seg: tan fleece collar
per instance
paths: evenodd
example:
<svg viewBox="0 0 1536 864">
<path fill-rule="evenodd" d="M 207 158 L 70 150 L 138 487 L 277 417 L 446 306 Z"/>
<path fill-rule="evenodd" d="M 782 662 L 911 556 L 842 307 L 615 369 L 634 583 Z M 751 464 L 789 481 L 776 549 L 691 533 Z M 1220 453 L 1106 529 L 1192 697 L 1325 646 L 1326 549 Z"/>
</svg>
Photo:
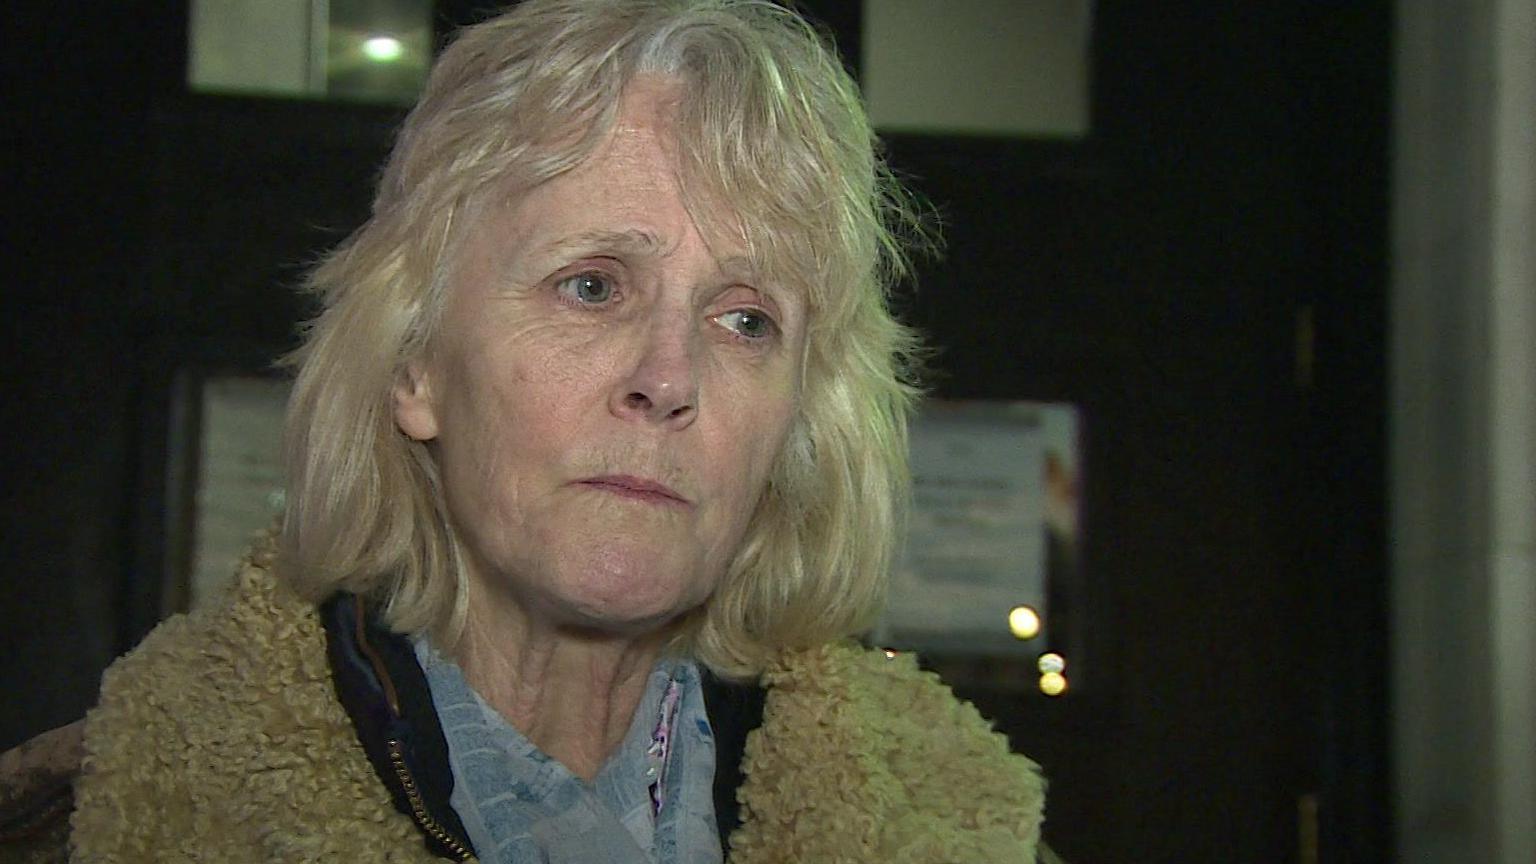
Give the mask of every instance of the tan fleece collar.
<svg viewBox="0 0 1536 864">
<path fill-rule="evenodd" d="M 81 861 L 150 861 L 195 850 L 208 861 L 326 860 L 332 853 L 359 860 L 428 860 L 411 820 L 395 811 L 369 765 L 331 686 L 323 635 L 314 608 L 277 583 L 268 554 L 257 553 L 248 561 L 229 600 L 218 607 L 168 621 L 108 672 L 85 734 L 87 755 L 74 822 L 76 851 Z M 763 677 L 768 690 L 762 726 L 748 737 L 741 789 L 743 825 L 731 838 L 730 860 L 736 864 L 776 862 L 908 862 L 1033 861 L 1043 816 L 1044 783 L 1032 761 L 1010 753 L 1004 738 L 913 660 L 842 644 L 788 654 Z"/>
</svg>

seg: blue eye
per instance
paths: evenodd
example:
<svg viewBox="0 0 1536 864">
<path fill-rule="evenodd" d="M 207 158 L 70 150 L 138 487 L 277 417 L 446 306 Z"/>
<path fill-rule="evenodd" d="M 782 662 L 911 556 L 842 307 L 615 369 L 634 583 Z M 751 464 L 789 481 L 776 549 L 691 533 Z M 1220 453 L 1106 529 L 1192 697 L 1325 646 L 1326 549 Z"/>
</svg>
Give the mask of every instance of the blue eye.
<svg viewBox="0 0 1536 864">
<path fill-rule="evenodd" d="M 749 309 L 728 311 L 714 319 L 723 326 L 744 338 L 756 340 L 771 337 L 776 331 L 776 323 L 769 317 L 760 311 Z"/>
<path fill-rule="evenodd" d="M 557 291 L 564 297 L 584 305 L 597 305 L 609 302 L 615 293 L 611 280 L 601 272 L 587 271 L 562 279 L 556 286 Z"/>
</svg>

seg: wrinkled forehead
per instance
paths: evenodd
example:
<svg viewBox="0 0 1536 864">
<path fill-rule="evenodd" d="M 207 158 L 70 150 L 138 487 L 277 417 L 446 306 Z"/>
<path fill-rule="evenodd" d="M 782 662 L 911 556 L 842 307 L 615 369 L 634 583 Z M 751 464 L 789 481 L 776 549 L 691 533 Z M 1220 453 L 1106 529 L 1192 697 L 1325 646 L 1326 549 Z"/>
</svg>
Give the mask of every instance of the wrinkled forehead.
<svg viewBox="0 0 1536 864">
<path fill-rule="evenodd" d="M 786 174 L 776 166 L 738 151 L 740 129 L 723 128 L 695 86 L 680 76 L 645 73 L 629 82 L 612 105 L 585 128 L 569 129 L 542 142 L 544 172 L 509 175 L 492 184 L 464 213 L 470 223 L 484 223 L 488 208 L 516 208 L 552 182 L 595 170 L 624 171 L 636 138 L 654 143 L 665 158 L 669 182 L 675 182 L 684 206 L 707 247 L 723 269 L 743 273 L 760 286 L 796 300 L 810 312 L 818 305 L 826 283 L 818 266 L 814 227 L 801 201 L 792 201 L 768 179 Z M 805 145 L 792 141 L 762 141 L 753 149 L 763 154 L 774 150 L 791 159 Z M 829 226 L 822 234 L 822 244 L 830 243 L 836 232 Z M 801 186 L 822 179 L 814 176 L 797 178 Z M 634 166 L 634 170 L 650 170 L 656 166 Z"/>
<path fill-rule="evenodd" d="M 727 269 L 745 271 L 763 279 L 781 268 L 751 239 L 763 231 L 747 197 L 734 193 L 728 173 L 713 169 L 713 161 L 705 157 L 713 130 L 690 127 L 686 121 L 688 104 L 696 95 L 685 79 L 674 74 L 641 73 L 624 86 L 613 122 L 595 149 L 575 171 L 584 170 L 599 162 L 627 170 L 634 151 L 659 153 L 661 164 L 649 166 L 666 177 L 654 178 L 658 184 L 674 185 L 679 190 L 688 217 L 715 259 Z"/>
<path fill-rule="evenodd" d="M 814 216 L 769 180 L 776 175 L 788 183 L 793 179 L 774 166 L 721 156 L 723 132 L 692 122 L 685 102 L 674 129 L 677 172 L 683 199 L 700 232 L 717 257 L 740 261 L 757 279 L 799 299 L 811 313 L 821 306 L 827 282 L 821 258 L 833 256 L 817 254 L 818 235 L 823 254 L 836 242 L 836 232 L 828 225 L 818 230 Z M 763 142 L 786 148 L 804 148 L 795 142 Z"/>
</svg>

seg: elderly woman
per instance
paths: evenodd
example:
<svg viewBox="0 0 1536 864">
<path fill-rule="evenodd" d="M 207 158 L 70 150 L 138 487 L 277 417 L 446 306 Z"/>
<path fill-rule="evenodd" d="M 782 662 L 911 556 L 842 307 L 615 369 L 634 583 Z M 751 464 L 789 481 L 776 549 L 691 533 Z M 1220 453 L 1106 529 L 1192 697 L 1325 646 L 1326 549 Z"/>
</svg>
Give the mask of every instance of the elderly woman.
<svg viewBox="0 0 1536 864">
<path fill-rule="evenodd" d="M 299 349 L 287 431 L 288 509 L 278 538 L 255 549 L 223 606 L 167 622 L 109 672 L 87 728 L 70 841 L 78 861 L 467 860 L 502 862 L 1034 861 L 1044 793 L 1036 769 L 909 659 L 860 648 L 850 639 L 872 623 L 901 523 L 913 337 L 887 310 L 911 211 L 880 162 L 853 84 L 815 31 L 783 8 L 754 0 L 532 0 L 463 33 L 440 59 L 388 162 L 370 221 L 315 269 L 310 285 L 324 303 Z"/>
</svg>

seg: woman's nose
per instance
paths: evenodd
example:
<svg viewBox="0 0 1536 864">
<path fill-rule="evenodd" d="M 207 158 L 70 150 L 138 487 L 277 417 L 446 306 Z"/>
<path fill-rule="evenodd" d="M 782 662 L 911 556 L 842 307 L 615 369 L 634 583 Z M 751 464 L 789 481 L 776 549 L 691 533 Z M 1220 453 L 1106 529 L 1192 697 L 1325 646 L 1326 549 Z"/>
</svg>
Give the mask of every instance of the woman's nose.
<svg viewBox="0 0 1536 864">
<path fill-rule="evenodd" d="M 699 404 L 699 378 L 693 333 L 686 321 L 650 321 L 639 340 L 638 355 L 630 371 L 616 383 L 610 397 L 610 410 L 616 417 L 662 424 L 674 429 L 681 429 L 691 425 L 697 415 Z"/>
</svg>

